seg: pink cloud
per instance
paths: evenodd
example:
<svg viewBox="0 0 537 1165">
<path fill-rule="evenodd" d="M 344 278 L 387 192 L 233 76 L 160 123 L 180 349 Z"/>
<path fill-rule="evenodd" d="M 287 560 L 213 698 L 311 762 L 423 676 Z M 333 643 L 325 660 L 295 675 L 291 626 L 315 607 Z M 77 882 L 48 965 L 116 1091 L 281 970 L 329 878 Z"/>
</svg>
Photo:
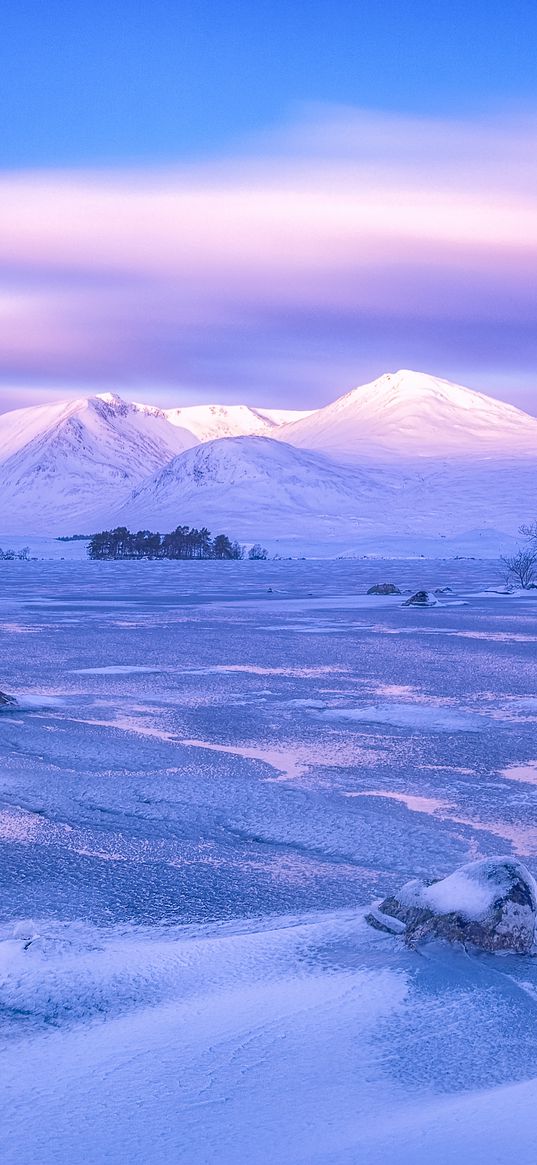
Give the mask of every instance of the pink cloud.
<svg viewBox="0 0 537 1165">
<path fill-rule="evenodd" d="M 130 366 L 157 344 L 173 346 L 172 372 L 180 336 L 235 328 L 283 312 L 358 313 L 377 317 L 435 319 L 510 321 L 533 312 L 537 253 L 537 143 L 534 123 L 456 123 L 412 120 L 341 109 L 312 111 L 309 116 L 224 161 L 141 172 L 4 173 L 0 178 L 0 261 L 6 273 L 0 284 L 0 334 L 9 370 L 81 369 L 85 358 L 104 375 Z"/>
</svg>

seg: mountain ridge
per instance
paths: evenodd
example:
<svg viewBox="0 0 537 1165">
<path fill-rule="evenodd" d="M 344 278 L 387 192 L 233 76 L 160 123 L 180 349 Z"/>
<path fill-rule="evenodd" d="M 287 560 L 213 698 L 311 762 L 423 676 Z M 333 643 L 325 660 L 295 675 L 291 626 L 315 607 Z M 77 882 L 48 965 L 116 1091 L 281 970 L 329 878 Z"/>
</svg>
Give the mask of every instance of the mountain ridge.
<svg viewBox="0 0 537 1165">
<path fill-rule="evenodd" d="M 537 418 L 480 393 L 427 374 L 401 370 L 354 389 L 320 409 L 308 411 L 254 409 L 244 405 L 196 405 L 167 409 L 126 401 L 112 392 L 0 414 L 0 533 L 73 533 L 117 520 L 158 526 L 188 521 L 214 526 L 217 517 L 223 528 L 244 539 L 277 537 L 276 524 L 292 539 L 352 539 L 391 531 L 442 538 L 461 530 L 496 528 L 513 536 L 521 522 L 530 519 L 537 468 Z M 244 520 L 244 513 L 256 516 L 252 524 Z"/>
<path fill-rule="evenodd" d="M 164 410 L 165 415 L 172 425 L 180 424 L 194 434 L 201 443 L 221 437 L 256 435 L 269 435 L 282 424 L 304 419 L 312 413 L 307 410 L 280 410 L 260 409 L 242 404 L 237 405 L 200 405 L 184 406 Z"/>
</svg>

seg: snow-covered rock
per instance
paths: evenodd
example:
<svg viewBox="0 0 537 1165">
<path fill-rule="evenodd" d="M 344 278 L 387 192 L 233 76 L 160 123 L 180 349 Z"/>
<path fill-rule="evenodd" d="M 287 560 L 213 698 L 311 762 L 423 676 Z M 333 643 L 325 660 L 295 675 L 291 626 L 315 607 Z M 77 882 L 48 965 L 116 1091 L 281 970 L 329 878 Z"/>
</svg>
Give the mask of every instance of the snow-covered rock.
<svg viewBox="0 0 537 1165">
<path fill-rule="evenodd" d="M 420 940 L 434 937 L 472 945 L 489 952 L 508 951 L 527 955 L 533 948 L 537 915 L 537 884 L 523 863 L 509 857 L 482 859 L 464 866 L 442 879 L 423 881 L 416 879 L 406 883 L 396 895 L 387 898 L 366 917 L 374 927 L 395 933 L 404 932 L 406 941 L 413 944 Z"/>
<path fill-rule="evenodd" d="M 402 593 L 400 589 L 392 583 L 383 583 L 379 584 L 376 584 L 368 589 L 367 594 L 370 595 L 379 595 L 383 596 L 388 595 L 399 595 Z"/>
<path fill-rule="evenodd" d="M 416 592 L 409 598 L 403 602 L 402 606 L 406 606 L 429 607 L 438 605 L 438 600 L 436 596 L 433 592 L 422 590 Z"/>
<path fill-rule="evenodd" d="M 16 701 L 14 697 L 8 695 L 1 691 L 0 692 L 0 707 L 9 707 L 16 706 Z"/>
</svg>

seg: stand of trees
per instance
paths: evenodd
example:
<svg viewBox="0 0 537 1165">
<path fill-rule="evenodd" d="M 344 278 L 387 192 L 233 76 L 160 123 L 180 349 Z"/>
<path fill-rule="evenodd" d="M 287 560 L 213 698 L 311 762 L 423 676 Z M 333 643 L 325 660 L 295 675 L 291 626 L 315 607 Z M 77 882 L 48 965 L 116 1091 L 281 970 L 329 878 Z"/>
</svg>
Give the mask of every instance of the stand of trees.
<svg viewBox="0 0 537 1165">
<path fill-rule="evenodd" d="M 30 547 L 25 547 L 16 550 L 14 549 L 8 549 L 4 550 L 0 547 L 0 560 L 13 560 L 28 561 L 30 554 Z"/>
<path fill-rule="evenodd" d="M 218 534 L 213 538 L 207 528 L 197 529 L 179 525 L 173 532 L 162 535 L 146 530 L 133 533 L 124 526 L 94 534 L 91 538 L 88 548 L 89 558 L 98 560 L 109 559 L 242 559 L 244 550 L 236 541 L 232 542 L 226 534 Z"/>
</svg>

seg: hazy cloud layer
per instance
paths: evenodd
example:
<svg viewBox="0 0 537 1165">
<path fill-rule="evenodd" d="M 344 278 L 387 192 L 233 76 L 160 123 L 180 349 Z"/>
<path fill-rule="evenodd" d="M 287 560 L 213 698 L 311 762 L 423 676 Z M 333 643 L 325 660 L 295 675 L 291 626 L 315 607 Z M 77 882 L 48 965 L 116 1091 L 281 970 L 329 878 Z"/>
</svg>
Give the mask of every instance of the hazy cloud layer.
<svg viewBox="0 0 537 1165">
<path fill-rule="evenodd" d="M 13 406 L 19 383 L 21 404 L 43 385 L 56 385 L 59 395 L 89 386 L 145 389 L 146 397 L 177 397 L 170 386 L 182 386 L 182 395 L 304 404 L 319 403 L 390 366 L 417 366 L 489 389 L 531 408 L 537 352 L 537 122 L 454 123 L 406 119 L 345 109 L 313 109 L 284 131 L 265 135 L 231 157 L 203 164 L 140 172 L 32 172 L 0 174 L 0 339 L 5 399 Z"/>
</svg>

